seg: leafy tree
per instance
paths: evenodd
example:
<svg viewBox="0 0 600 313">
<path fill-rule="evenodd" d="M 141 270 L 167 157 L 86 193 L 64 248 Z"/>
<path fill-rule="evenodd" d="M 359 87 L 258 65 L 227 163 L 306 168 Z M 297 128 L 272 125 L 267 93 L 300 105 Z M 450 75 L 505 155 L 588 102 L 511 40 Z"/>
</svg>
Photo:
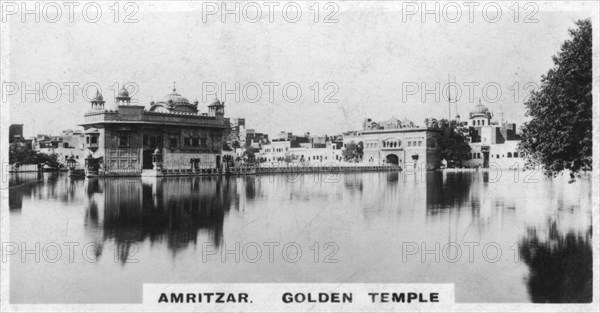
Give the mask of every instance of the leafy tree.
<svg viewBox="0 0 600 313">
<path fill-rule="evenodd" d="M 468 140 L 464 135 L 464 131 L 461 126 L 454 120 L 449 121 L 445 119 L 440 120 L 440 129 L 441 133 L 438 141 L 441 151 L 441 158 L 446 160 L 449 164 L 453 163 L 462 167 L 463 162 L 469 159 L 471 149 L 469 145 Z"/>
<path fill-rule="evenodd" d="M 57 153 L 47 154 L 43 153 L 34 151 L 30 146 L 17 143 L 10 144 L 9 153 L 9 163 L 21 165 L 22 164 L 46 164 L 53 167 L 58 168 L 62 166 L 58 160 L 59 157 Z"/>
<path fill-rule="evenodd" d="M 247 146 L 244 151 L 242 157 L 249 162 L 251 162 L 255 161 L 255 155 L 258 151 L 259 149 L 256 148 L 251 146 Z"/>
<path fill-rule="evenodd" d="M 11 143 L 9 149 L 9 164 L 37 164 L 36 157 L 36 152 L 26 145 L 22 145 L 18 143 Z"/>
<path fill-rule="evenodd" d="M 358 162 L 363 156 L 363 149 L 364 149 L 362 141 L 357 144 L 353 141 L 350 141 L 346 146 L 342 153 L 345 161 L 351 161 Z"/>
<path fill-rule="evenodd" d="M 571 181 L 580 176 L 580 171 L 592 169 L 592 23 L 588 19 L 576 22 L 577 28 L 568 30 L 571 38 L 564 43 L 557 55 L 553 57 L 554 66 L 546 75 L 542 76 L 540 89 L 531 93 L 531 97 L 525 104 L 527 110 L 525 115 L 533 118 L 525 123 L 522 128 L 522 141 L 519 148 L 525 155 L 528 168 L 541 165 L 545 174 L 554 177 L 566 170 L 570 171 Z"/>
</svg>

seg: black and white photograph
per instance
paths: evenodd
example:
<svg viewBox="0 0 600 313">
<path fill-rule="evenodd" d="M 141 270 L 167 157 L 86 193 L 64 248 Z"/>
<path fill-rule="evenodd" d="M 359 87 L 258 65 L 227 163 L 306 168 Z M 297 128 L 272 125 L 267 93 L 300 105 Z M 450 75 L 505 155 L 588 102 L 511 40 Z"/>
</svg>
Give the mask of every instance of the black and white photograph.
<svg viewBox="0 0 600 313">
<path fill-rule="evenodd" d="M 0 6 L 1 141 L 0 306 L 2 312 L 600 312 L 598 227 L 600 219 L 599 131 L 600 3 L 593 1 L 186 1 L 1 1 Z"/>
</svg>

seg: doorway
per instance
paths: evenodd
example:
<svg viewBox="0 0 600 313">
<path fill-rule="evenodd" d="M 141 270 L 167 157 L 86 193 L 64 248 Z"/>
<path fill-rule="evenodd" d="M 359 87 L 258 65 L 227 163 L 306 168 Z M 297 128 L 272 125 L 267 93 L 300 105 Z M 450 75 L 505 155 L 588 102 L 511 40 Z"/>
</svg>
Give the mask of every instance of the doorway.
<svg viewBox="0 0 600 313">
<path fill-rule="evenodd" d="M 489 168 L 489 152 L 484 152 L 482 153 L 483 155 L 483 168 Z"/>
<path fill-rule="evenodd" d="M 153 169 L 153 165 L 152 158 L 153 150 L 151 149 L 145 149 L 144 151 L 143 149 L 142 162 L 142 168 L 145 169 Z"/>
<path fill-rule="evenodd" d="M 397 155 L 393 154 L 388 154 L 386 157 L 386 161 L 388 164 L 399 165 L 399 159 Z"/>
</svg>

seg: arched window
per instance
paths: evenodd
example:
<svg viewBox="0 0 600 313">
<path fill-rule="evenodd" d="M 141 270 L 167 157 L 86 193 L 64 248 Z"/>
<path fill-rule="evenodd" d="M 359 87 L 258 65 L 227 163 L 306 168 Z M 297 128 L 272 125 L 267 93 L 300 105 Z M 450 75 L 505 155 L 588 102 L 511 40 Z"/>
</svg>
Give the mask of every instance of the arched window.
<svg viewBox="0 0 600 313">
<path fill-rule="evenodd" d="M 474 127 L 476 124 L 475 120 L 472 121 Z"/>
<path fill-rule="evenodd" d="M 513 154 L 515 158 L 518 157 L 518 152 L 514 152 Z"/>
<path fill-rule="evenodd" d="M 510 152 L 508 152 L 507 155 L 508 158 L 512 158 L 512 153 Z"/>
</svg>

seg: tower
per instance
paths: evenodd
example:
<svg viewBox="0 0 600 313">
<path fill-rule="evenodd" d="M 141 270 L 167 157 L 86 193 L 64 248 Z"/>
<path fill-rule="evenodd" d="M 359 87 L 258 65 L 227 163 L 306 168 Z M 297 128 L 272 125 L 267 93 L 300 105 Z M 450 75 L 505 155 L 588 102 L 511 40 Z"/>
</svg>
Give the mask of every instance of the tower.
<svg viewBox="0 0 600 313">
<path fill-rule="evenodd" d="M 96 95 L 90 102 L 91 102 L 91 109 L 94 110 L 103 110 L 105 101 L 104 102 L 103 97 L 100 93 L 98 89 Z"/>
<path fill-rule="evenodd" d="M 217 118 L 217 120 L 223 119 L 224 115 L 224 102 L 219 102 L 221 101 L 216 98 L 215 98 L 212 103 L 208 106 L 209 110 L 209 116 L 213 116 Z"/>
<path fill-rule="evenodd" d="M 120 90 L 115 100 L 117 106 L 124 105 L 130 105 L 130 103 L 131 99 L 127 90 L 124 86 L 120 89 Z"/>
</svg>

